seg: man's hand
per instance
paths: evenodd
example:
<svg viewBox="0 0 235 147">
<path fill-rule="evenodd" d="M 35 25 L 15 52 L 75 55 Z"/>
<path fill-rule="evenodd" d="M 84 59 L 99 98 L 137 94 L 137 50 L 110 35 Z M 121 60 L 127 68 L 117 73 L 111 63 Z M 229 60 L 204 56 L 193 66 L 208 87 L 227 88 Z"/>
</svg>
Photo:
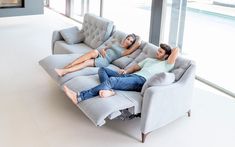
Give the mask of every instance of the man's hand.
<svg viewBox="0 0 235 147">
<path fill-rule="evenodd" d="M 177 53 L 178 55 L 179 49 L 180 48 L 175 47 L 177 48 L 173 48 L 172 51 L 172 53 Z"/>
<path fill-rule="evenodd" d="M 127 73 L 126 70 L 122 69 L 120 69 L 119 72 L 121 74 L 126 74 Z"/>
<path fill-rule="evenodd" d="M 103 48 L 100 53 L 101 53 L 102 57 L 105 58 L 106 56 L 106 52 L 105 48 Z"/>
</svg>

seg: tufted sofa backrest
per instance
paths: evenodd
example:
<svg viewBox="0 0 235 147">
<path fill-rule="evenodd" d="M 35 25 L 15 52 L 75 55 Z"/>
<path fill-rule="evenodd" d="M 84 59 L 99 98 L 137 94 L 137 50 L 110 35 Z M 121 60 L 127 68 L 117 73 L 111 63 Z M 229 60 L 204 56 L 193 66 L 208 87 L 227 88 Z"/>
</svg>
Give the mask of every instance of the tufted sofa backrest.
<svg viewBox="0 0 235 147">
<path fill-rule="evenodd" d="M 106 46 L 112 45 L 114 43 L 121 43 L 121 41 L 128 35 L 126 33 L 119 31 L 115 31 L 110 38 L 101 45 L 98 49 L 100 49 Z"/>
<path fill-rule="evenodd" d="M 133 57 L 133 61 L 124 68 L 126 69 L 133 65 L 138 63 L 146 58 L 150 57 L 153 58 L 156 56 L 156 51 L 157 51 L 159 47 L 156 46 L 150 43 L 144 42 L 143 41 L 139 49 L 140 53 L 134 58 Z"/>
<path fill-rule="evenodd" d="M 86 44 L 92 48 L 95 49 L 98 47 L 109 38 L 112 33 L 114 25 L 113 26 L 113 22 L 107 19 L 100 17 L 97 16 L 92 14 L 87 13 L 86 15 L 85 13 L 82 29 L 82 31 L 85 36 L 85 41 L 84 39 L 85 44 Z"/>
</svg>

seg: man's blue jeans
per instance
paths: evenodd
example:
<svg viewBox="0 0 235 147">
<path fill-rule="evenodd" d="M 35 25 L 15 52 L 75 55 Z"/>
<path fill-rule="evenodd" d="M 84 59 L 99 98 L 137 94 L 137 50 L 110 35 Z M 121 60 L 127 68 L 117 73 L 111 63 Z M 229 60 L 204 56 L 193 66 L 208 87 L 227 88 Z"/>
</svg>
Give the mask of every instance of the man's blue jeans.
<svg viewBox="0 0 235 147">
<path fill-rule="evenodd" d="M 80 92 L 80 96 L 81 100 L 85 100 L 93 97 L 99 95 L 99 91 L 102 90 L 108 90 L 112 89 L 116 90 L 135 91 L 141 91 L 142 87 L 144 84 L 146 80 L 144 77 L 136 75 L 137 74 L 120 74 L 117 72 L 107 68 L 101 67 L 98 72 L 99 77 L 100 81 L 101 84 L 100 84 L 97 86 L 88 90 L 82 91 Z"/>
</svg>

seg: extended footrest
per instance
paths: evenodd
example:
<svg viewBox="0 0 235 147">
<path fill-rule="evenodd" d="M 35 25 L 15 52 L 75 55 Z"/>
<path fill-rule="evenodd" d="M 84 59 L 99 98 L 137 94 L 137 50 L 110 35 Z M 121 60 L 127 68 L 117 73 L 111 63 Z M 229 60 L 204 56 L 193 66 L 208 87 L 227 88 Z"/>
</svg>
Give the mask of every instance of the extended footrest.
<svg viewBox="0 0 235 147">
<path fill-rule="evenodd" d="M 129 109 L 130 109 L 131 113 L 134 114 L 140 113 L 140 106 L 142 97 L 141 96 L 139 92 L 121 91 L 116 91 L 116 95 L 106 98 L 101 98 L 98 96 L 95 97 L 81 102 L 77 105 L 84 113 L 90 119 L 91 119 L 94 124 L 98 126 L 103 126 L 101 125 L 105 124 L 105 119 L 107 118 L 112 119 L 120 115 L 122 115 L 121 114 L 120 110 Z M 73 79 L 65 83 L 68 87 L 75 91 L 80 91 L 89 89 L 99 84 L 99 82 L 98 75 L 92 75 L 90 76 L 80 76 Z M 137 92 L 139 94 L 139 96 L 137 96 Z M 136 98 L 131 98 L 131 97 L 135 97 Z"/>
</svg>

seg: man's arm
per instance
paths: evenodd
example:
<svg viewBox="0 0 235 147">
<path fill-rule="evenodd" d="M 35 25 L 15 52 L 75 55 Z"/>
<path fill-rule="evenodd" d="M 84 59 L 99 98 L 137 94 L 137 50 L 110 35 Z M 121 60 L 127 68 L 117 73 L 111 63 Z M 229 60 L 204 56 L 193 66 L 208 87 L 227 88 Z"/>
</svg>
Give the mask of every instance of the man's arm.
<svg viewBox="0 0 235 147">
<path fill-rule="evenodd" d="M 179 48 L 174 48 L 173 47 L 172 52 L 168 58 L 167 60 L 168 64 L 174 64 L 179 52 Z"/>
<path fill-rule="evenodd" d="M 130 74 L 140 70 L 142 68 L 137 64 L 134 65 L 125 70 L 121 69 L 123 70 L 120 70 L 120 73 L 123 74 Z"/>
</svg>

